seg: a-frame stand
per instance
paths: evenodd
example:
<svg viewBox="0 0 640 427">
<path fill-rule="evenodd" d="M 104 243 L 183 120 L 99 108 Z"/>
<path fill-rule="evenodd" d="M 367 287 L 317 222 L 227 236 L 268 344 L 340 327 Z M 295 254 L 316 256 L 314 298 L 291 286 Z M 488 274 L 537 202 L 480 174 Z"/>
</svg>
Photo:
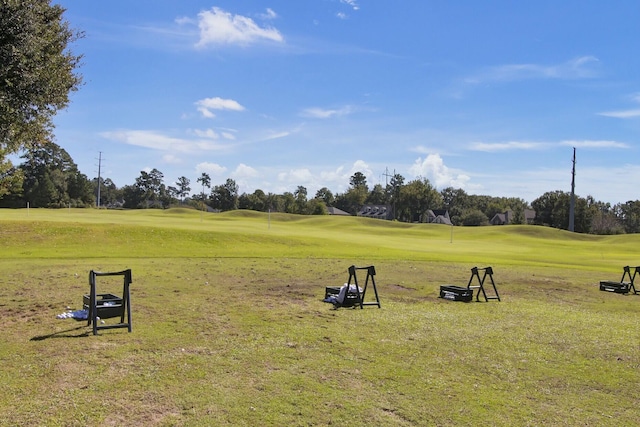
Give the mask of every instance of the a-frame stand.
<svg viewBox="0 0 640 427">
<path fill-rule="evenodd" d="M 494 300 L 502 301 L 501 300 L 493 278 L 493 272 L 492 267 L 488 267 L 484 268 L 473 267 L 471 270 L 471 276 L 469 280 L 467 288 L 470 289 L 478 289 L 476 296 L 476 301 L 480 301 L 479 300 L 480 291 L 483 294 L 485 301 Z M 489 297 L 486 292 L 484 287 L 487 277 L 490 279 L 495 295 Z M 478 285 L 472 285 L 474 278 L 477 278 Z M 484 274 L 481 279 L 479 272 L 480 270 L 484 270 Z"/>
<path fill-rule="evenodd" d="M 375 276 L 376 274 L 374 266 L 362 267 L 357 267 L 353 265 L 348 268 L 349 274 L 349 278 L 347 283 L 349 286 L 353 284 L 355 285 L 355 291 L 357 298 L 355 305 L 359 305 L 361 309 L 365 306 L 376 306 L 381 309 L 381 306 L 375 282 Z M 367 274 L 362 292 L 360 294 L 360 288 L 356 274 L 357 270 L 367 270 Z M 370 280 L 375 294 L 375 301 L 366 302 L 364 301 L 368 286 Z"/>
<path fill-rule="evenodd" d="M 640 291 L 636 290 L 634 283 L 634 281 L 637 275 L 640 275 L 640 266 L 638 266 L 634 267 L 634 272 L 632 276 L 631 272 L 631 268 L 633 268 L 629 266 L 625 266 L 624 268 L 623 266 L 623 273 L 622 277 L 620 281 L 622 283 L 624 283 L 625 277 L 629 277 L 629 282 L 627 282 L 629 285 L 629 292 L 633 291 L 634 294 L 639 294 L 640 292 Z"/>
<path fill-rule="evenodd" d="M 98 272 L 91 270 L 89 274 L 90 294 L 84 296 L 84 305 L 88 312 L 88 326 L 93 324 L 93 334 L 96 335 L 99 329 L 127 328 L 129 333 L 132 331 L 131 320 L 130 296 L 129 287 L 132 281 L 131 269 L 127 269 L 119 272 Z M 121 297 L 111 294 L 98 294 L 97 289 L 96 278 L 101 276 L 123 276 L 123 292 Z M 114 324 L 98 324 L 98 319 L 114 318 L 120 316 L 120 323 Z"/>
</svg>

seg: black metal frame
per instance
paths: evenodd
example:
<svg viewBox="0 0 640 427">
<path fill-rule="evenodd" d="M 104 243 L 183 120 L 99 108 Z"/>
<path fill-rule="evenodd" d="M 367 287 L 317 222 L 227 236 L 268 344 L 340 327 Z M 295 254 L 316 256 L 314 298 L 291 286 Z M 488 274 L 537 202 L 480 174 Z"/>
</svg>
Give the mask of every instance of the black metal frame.
<svg viewBox="0 0 640 427">
<path fill-rule="evenodd" d="M 93 325 L 93 334 L 97 336 L 97 331 L 102 329 L 127 328 L 130 333 L 132 330 L 131 318 L 130 295 L 129 287 L 132 282 L 131 270 L 127 269 L 119 272 L 98 272 L 91 270 L 89 274 L 89 282 L 90 288 L 88 314 L 88 322 L 87 326 Z M 97 294 L 97 287 L 96 278 L 102 276 L 123 276 L 123 288 L 122 299 L 118 298 L 111 294 Z M 120 323 L 114 324 L 102 324 L 98 325 L 98 318 L 112 318 L 120 316 Z M 101 302 L 112 297 L 115 297 L 113 305 L 104 305 L 98 304 L 98 295 L 102 298 Z"/>
<path fill-rule="evenodd" d="M 353 265 L 348 268 L 349 276 L 347 286 L 354 284 L 356 289 L 355 296 L 350 302 L 350 306 L 358 306 L 362 309 L 366 306 L 376 306 L 381 309 L 381 306 L 375 280 L 376 271 L 374 266 L 358 267 Z M 360 288 L 357 277 L 357 270 L 366 270 L 367 274 L 362 292 L 360 292 Z M 370 280 L 375 294 L 375 301 L 365 302 L 365 297 L 369 282 Z M 347 297 L 350 293 L 349 291 L 345 297 L 345 302 L 347 301 Z M 343 303 L 342 306 L 346 306 Z"/>
<path fill-rule="evenodd" d="M 627 282 L 629 285 L 629 291 L 633 291 L 634 294 L 639 294 L 640 292 L 640 291 L 636 290 L 634 283 L 634 281 L 637 275 L 640 275 L 640 266 L 633 267 L 634 271 L 633 276 L 631 273 L 631 268 L 633 268 L 629 266 L 625 266 L 624 268 L 623 266 L 623 274 L 620 283 L 625 283 L 624 281 L 625 277 L 629 276 L 629 282 Z"/>
<path fill-rule="evenodd" d="M 480 301 L 479 300 L 480 291 L 483 294 L 485 301 L 494 300 L 501 301 L 498 291 L 493 278 L 493 271 L 492 267 L 487 267 L 483 268 L 473 267 L 471 270 L 471 276 L 468 283 L 467 288 L 470 289 L 478 289 L 476 296 L 476 301 Z M 484 288 L 485 281 L 487 277 L 490 279 L 493 289 L 495 293 L 495 296 L 488 296 Z M 474 278 L 477 278 L 479 285 L 472 285 Z M 479 272 L 480 270 L 484 270 L 484 274 L 481 279 Z"/>
</svg>

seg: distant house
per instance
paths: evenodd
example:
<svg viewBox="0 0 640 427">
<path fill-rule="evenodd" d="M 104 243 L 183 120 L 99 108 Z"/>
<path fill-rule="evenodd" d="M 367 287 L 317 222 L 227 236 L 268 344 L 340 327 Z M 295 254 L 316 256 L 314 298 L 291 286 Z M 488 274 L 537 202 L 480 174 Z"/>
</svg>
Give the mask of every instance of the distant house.
<svg viewBox="0 0 640 427">
<path fill-rule="evenodd" d="M 427 210 L 427 222 L 430 223 L 444 224 L 448 225 L 452 225 L 449 214 L 448 210 Z"/>
<path fill-rule="evenodd" d="M 514 214 L 512 210 L 509 210 L 503 213 L 496 213 L 490 221 L 490 225 L 505 225 L 512 224 L 514 219 Z M 524 224 L 533 224 L 535 219 L 536 214 L 535 210 L 530 209 L 526 209 L 522 212 L 524 216 L 523 221 Z"/>
<path fill-rule="evenodd" d="M 335 215 L 350 216 L 350 214 L 349 213 L 334 207 L 327 207 L 328 214 L 331 215 Z"/>
<path fill-rule="evenodd" d="M 391 206 L 387 205 L 365 205 L 358 211 L 357 216 L 379 219 L 390 220 L 393 218 Z"/>
</svg>

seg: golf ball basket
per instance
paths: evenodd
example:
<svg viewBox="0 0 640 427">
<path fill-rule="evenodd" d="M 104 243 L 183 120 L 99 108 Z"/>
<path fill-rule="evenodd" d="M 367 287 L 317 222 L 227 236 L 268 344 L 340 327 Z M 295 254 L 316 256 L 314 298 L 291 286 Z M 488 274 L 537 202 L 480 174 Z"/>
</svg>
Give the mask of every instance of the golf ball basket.
<svg viewBox="0 0 640 427">
<path fill-rule="evenodd" d="M 97 331 L 103 329 L 127 328 L 128 332 L 132 332 L 131 319 L 130 294 L 129 288 L 132 281 L 131 269 L 127 269 L 119 272 L 98 272 L 91 269 L 89 276 L 90 293 L 83 296 L 83 303 L 84 309 L 88 310 L 88 326 L 93 325 L 93 334 L 97 336 Z M 97 278 L 104 276 L 123 276 L 123 285 L 122 296 L 118 296 L 110 293 L 98 293 L 97 288 Z M 104 324 L 102 319 L 115 318 L 120 318 L 119 323 Z"/>
</svg>

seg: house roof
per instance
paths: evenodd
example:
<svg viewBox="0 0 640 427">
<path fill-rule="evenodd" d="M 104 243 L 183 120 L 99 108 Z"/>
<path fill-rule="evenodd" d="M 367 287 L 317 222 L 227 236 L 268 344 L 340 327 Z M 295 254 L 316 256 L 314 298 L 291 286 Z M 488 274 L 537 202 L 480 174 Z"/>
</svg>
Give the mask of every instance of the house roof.
<svg viewBox="0 0 640 427">
<path fill-rule="evenodd" d="M 327 210 L 330 215 L 339 215 L 350 216 L 350 214 L 349 213 L 334 207 L 327 207 Z"/>
</svg>

